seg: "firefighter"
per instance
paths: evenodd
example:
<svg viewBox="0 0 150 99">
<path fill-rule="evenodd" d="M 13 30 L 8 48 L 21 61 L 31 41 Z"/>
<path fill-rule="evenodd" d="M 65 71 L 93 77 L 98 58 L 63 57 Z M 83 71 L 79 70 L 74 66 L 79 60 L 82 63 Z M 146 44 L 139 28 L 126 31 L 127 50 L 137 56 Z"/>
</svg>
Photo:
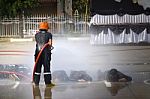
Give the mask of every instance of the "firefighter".
<svg viewBox="0 0 150 99">
<path fill-rule="evenodd" d="M 55 85 L 51 83 L 51 74 L 50 67 L 51 55 L 52 39 L 52 34 L 48 32 L 49 27 L 47 22 L 41 22 L 39 25 L 39 32 L 35 34 L 36 48 L 35 53 L 34 57 L 35 55 L 35 62 L 37 62 L 35 68 L 34 66 L 33 79 L 34 84 L 38 86 L 40 81 L 41 69 L 43 65 L 44 67 L 44 79 L 46 86 L 50 86 Z M 45 47 L 42 52 L 38 60 L 37 61 L 37 57 L 39 53 L 45 44 L 47 44 L 49 45 Z"/>
</svg>

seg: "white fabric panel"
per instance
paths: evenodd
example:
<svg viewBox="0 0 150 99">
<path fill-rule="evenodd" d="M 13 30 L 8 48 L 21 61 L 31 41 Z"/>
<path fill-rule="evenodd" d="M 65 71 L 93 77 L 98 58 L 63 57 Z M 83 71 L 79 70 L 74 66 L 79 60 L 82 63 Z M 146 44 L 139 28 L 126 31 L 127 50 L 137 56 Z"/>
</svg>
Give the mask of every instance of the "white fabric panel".
<svg viewBox="0 0 150 99">
<path fill-rule="evenodd" d="M 126 29 L 124 29 L 122 33 L 118 35 L 113 33 L 108 27 L 108 33 L 106 34 L 105 35 L 103 30 L 101 33 L 97 34 L 91 34 L 91 38 L 90 43 L 93 44 L 114 44 L 129 43 L 133 43 L 146 42 L 150 42 L 150 34 L 147 34 L 147 29 L 146 29 L 142 32 L 139 34 L 137 34 L 130 29 L 130 33 L 128 34 L 126 34 Z"/>
<path fill-rule="evenodd" d="M 150 19 L 150 16 L 146 16 L 145 14 L 133 15 L 129 15 L 127 14 L 123 16 L 118 16 L 117 14 L 113 15 L 99 15 L 97 14 L 95 15 L 91 18 L 90 25 L 92 24 L 95 25 L 99 25 L 114 24 L 120 24 L 131 23 L 129 24 L 134 23 L 132 24 L 139 23 L 148 23 Z"/>
<path fill-rule="evenodd" d="M 138 35 L 135 33 L 130 29 L 130 34 L 128 34 L 128 42 L 126 43 L 137 43 L 138 41 Z"/>
<path fill-rule="evenodd" d="M 98 39 L 98 44 L 103 44 L 102 41 L 103 43 L 103 38 L 105 37 L 102 36 L 103 32 L 103 30 L 100 34 L 99 32 Z"/>
<path fill-rule="evenodd" d="M 115 44 L 119 44 L 120 42 L 120 35 L 115 35 Z"/>
<path fill-rule="evenodd" d="M 127 36 L 126 38 L 127 35 L 124 33 L 126 33 L 126 29 L 125 28 L 121 34 L 120 33 L 119 39 L 119 43 L 124 43 L 128 40 L 126 40 Z"/>
<path fill-rule="evenodd" d="M 146 28 L 141 34 L 140 32 L 138 40 L 139 42 L 144 41 L 144 42 L 148 41 L 147 29 L 146 31 Z"/>
<path fill-rule="evenodd" d="M 107 44 L 115 44 L 115 36 L 113 32 L 108 28 L 108 37 Z"/>
<path fill-rule="evenodd" d="M 104 31 L 102 31 L 99 35 L 99 43 L 102 44 L 106 44 L 104 42 L 105 36 L 104 35 Z"/>
</svg>

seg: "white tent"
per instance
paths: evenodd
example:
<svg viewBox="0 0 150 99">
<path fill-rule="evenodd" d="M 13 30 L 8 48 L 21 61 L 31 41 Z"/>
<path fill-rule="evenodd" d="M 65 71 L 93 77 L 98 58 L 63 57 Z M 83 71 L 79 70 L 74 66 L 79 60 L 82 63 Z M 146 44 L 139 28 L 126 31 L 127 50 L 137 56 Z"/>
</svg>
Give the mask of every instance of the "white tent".
<svg viewBox="0 0 150 99">
<path fill-rule="evenodd" d="M 102 31 L 97 31 L 100 29 L 96 29 L 97 33 L 92 33 L 92 30 L 91 33 L 91 44 L 112 44 L 129 43 L 133 43 L 146 42 L 150 43 L 150 35 L 147 31 L 146 24 L 149 28 L 150 16 L 146 16 L 145 14 L 135 15 L 127 15 L 127 14 L 123 16 L 113 15 L 99 15 L 97 14 L 91 18 L 90 25 L 92 29 L 92 26 L 98 26 L 95 28 L 101 28 Z M 115 33 L 109 28 L 117 27 L 115 26 L 121 27 L 123 26 L 124 24 L 124 30 L 120 33 Z M 137 30 L 138 30 L 141 24 L 143 24 L 141 30 L 142 28 L 142 33 L 139 29 L 140 33 L 136 33 L 135 31 L 134 32 L 130 26 L 131 24 L 133 28 L 134 26 L 134 30 Z M 107 32 L 105 31 L 104 33 L 103 27 L 105 27 L 107 28 Z M 138 25 L 139 25 L 139 27 L 135 27 Z M 127 30 L 128 28 L 128 32 Z M 93 32 L 95 32 L 94 30 Z"/>
</svg>

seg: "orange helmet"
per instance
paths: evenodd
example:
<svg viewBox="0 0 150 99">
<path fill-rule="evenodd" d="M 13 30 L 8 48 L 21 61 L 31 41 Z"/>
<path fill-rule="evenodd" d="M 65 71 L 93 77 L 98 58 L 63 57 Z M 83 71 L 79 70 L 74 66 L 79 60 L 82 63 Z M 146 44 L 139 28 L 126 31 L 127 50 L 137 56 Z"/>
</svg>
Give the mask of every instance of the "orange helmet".
<svg viewBox="0 0 150 99">
<path fill-rule="evenodd" d="M 39 25 L 39 29 L 43 29 L 48 30 L 49 28 L 49 27 L 47 22 L 41 22 Z"/>
</svg>

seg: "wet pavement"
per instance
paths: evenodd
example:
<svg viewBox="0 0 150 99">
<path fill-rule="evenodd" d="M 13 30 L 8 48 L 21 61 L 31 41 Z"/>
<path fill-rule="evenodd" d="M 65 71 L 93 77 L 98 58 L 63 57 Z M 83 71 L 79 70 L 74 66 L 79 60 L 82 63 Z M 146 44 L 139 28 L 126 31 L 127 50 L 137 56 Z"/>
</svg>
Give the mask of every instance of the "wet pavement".
<svg viewBox="0 0 150 99">
<path fill-rule="evenodd" d="M 89 38 L 54 38 L 54 49 L 52 52 L 52 58 L 51 65 L 52 73 L 55 71 L 64 70 L 69 78 L 72 71 L 85 71 L 92 78 L 92 82 L 65 82 L 53 81 L 57 85 L 52 88 L 48 88 L 44 86 L 43 81 L 41 81 L 40 87 L 33 87 L 31 83 L 31 77 L 32 71 L 34 64 L 34 56 L 35 42 L 0 42 L 0 78 L 8 78 L 6 79 L 0 79 L 0 89 L 4 89 L 0 91 L 0 99 L 150 99 L 150 83 L 149 85 L 150 79 L 150 46 L 116 46 L 112 45 L 106 46 L 94 46 L 90 45 Z M 112 87 L 107 87 L 104 82 L 105 78 L 105 72 L 111 68 L 115 68 L 124 73 L 131 76 L 134 80 L 130 83 L 124 84 L 125 83 L 114 84 L 110 86 Z M 16 80 L 16 75 L 20 75 L 18 79 L 23 78 L 30 78 L 27 80 L 23 79 L 19 80 Z M 12 75 L 15 71 L 15 75 Z"/>
<path fill-rule="evenodd" d="M 104 71 L 114 67 L 119 69 L 129 71 L 127 70 L 140 71 L 150 70 L 149 66 L 150 64 L 150 46 L 110 46 L 94 46 L 90 45 L 90 43 L 89 38 L 54 38 L 54 49 L 52 52 L 52 58 L 51 65 L 54 67 L 51 69 L 58 70 L 68 70 L 66 71 L 75 70 L 86 70 L 94 71 L 99 69 L 102 71 Z M 30 66 L 31 67 L 33 67 L 34 63 L 34 57 L 35 43 L 34 41 L 32 42 L 0 42 L 0 63 L 3 64 L 26 64 Z"/>
<path fill-rule="evenodd" d="M 17 86 L 16 84 L 12 85 L 0 85 L 0 89 L 4 89 L 0 91 L 0 99 L 150 99 L 149 90 L 150 92 L 150 86 L 143 83 L 133 83 L 135 82 L 127 83 L 116 83 L 114 84 L 110 87 L 106 87 L 106 86 L 103 80 L 99 82 L 93 82 L 89 83 L 85 82 L 75 83 L 65 83 L 55 84 L 57 85 L 51 88 L 50 87 L 46 87 L 42 84 L 37 87 L 32 86 L 32 84 L 28 83 L 19 83 Z M 16 81 L 15 83 L 17 83 Z"/>
</svg>

